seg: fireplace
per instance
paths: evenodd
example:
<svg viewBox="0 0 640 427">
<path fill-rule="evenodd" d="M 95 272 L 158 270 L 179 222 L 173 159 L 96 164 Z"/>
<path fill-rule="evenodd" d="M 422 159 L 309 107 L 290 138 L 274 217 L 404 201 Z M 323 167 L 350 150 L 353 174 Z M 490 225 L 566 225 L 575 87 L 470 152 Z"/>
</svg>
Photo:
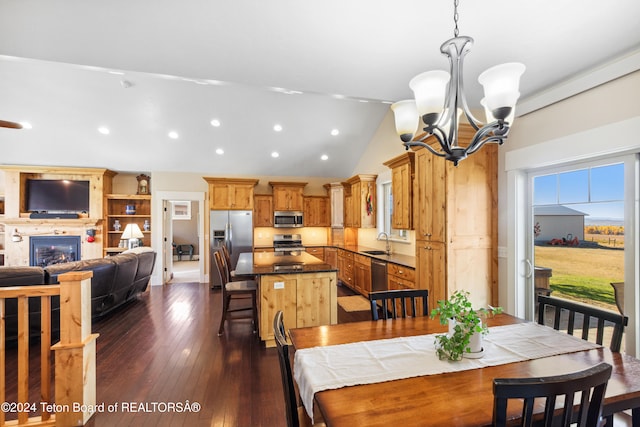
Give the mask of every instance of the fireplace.
<svg viewBox="0 0 640 427">
<path fill-rule="evenodd" d="M 44 267 L 49 265 L 76 261 L 81 259 L 81 236 L 42 236 L 40 237 L 30 237 L 30 265 L 35 266 Z"/>
</svg>

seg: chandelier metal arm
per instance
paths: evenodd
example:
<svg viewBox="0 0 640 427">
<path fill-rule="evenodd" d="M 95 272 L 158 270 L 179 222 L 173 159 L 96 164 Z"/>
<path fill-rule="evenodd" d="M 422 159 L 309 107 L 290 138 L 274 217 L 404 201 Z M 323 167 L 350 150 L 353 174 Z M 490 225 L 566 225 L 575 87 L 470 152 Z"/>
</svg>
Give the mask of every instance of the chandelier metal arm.
<svg viewBox="0 0 640 427">
<path fill-rule="evenodd" d="M 510 128 L 508 124 L 504 122 L 497 121 L 486 125 L 477 132 L 472 139 L 468 147 L 466 148 L 467 154 L 472 154 L 482 147 L 485 143 L 497 143 L 501 146 L 508 134 Z"/>
</svg>

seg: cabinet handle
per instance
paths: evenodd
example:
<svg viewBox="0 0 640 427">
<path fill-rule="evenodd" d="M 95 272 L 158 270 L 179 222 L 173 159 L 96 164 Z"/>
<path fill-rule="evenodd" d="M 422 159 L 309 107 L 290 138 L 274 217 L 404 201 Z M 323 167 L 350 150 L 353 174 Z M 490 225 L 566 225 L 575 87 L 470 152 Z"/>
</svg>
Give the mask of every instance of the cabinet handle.
<svg viewBox="0 0 640 427">
<path fill-rule="evenodd" d="M 432 247 L 430 246 L 425 246 L 424 249 L 428 250 L 432 250 Z"/>
<path fill-rule="evenodd" d="M 423 233 L 423 236 L 427 237 L 431 237 L 433 235 L 430 233 Z"/>
<path fill-rule="evenodd" d="M 398 274 L 403 274 L 403 271 L 402 270 L 398 270 Z"/>
</svg>

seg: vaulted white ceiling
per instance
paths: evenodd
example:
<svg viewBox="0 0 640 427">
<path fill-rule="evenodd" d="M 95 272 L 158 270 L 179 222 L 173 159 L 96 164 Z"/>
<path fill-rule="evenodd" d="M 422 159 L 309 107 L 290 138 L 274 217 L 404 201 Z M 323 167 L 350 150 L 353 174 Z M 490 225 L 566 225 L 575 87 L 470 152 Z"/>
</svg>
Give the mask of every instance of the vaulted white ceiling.
<svg viewBox="0 0 640 427">
<path fill-rule="evenodd" d="M 453 0 L 269 0 L 191 0 L 187 1 L 155 0 L 1 0 L 0 5 L 0 119 L 32 123 L 32 130 L 0 129 L 0 163 L 106 167 L 121 171 L 185 171 L 219 175 L 349 176 L 389 108 L 389 103 L 412 96 L 407 81 L 424 70 L 448 68 L 447 59 L 439 51 L 440 44 L 453 36 Z M 622 0 L 616 2 L 549 0 L 526 2 L 507 0 L 459 0 L 460 34 L 473 37 L 476 43 L 466 59 L 465 82 L 471 104 L 477 107 L 482 91 L 476 79 L 483 70 L 498 63 L 518 61 L 528 66 L 520 84 L 523 102 L 560 83 L 640 50 L 640 1 Z M 110 128 L 109 136 L 98 133 L 100 125 Z M 169 131 L 178 132 L 177 140 L 167 137 Z M 220 127 L 210 125 L 212 118 L 220 121 Z M 280 133 L 273 130 L 275 123 L 282 126 Z"/>
</svg>

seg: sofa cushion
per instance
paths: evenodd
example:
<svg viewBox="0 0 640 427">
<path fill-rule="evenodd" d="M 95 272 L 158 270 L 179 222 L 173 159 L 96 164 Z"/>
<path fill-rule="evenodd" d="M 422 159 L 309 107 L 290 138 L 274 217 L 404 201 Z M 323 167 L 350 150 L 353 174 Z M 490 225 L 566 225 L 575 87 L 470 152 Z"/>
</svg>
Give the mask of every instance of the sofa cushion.
<svg viewBox="0 0 640 427">
<path fill-rule="evenodd" d="M 114 262 L 116 267 L 114 279 L 111 290 L 111 294 L 113 298 L 113 302 L 114 306 L 119 305 L 131 298 L 134 294 L 133 285 L 138 266 L 138 256 L 129 252 L 128 254 L 120 254 L 108 258 Z"/>
<path fill-rule="evenodd" d="M 133 287 L 135 292 L 144 292 L 146 289 L 152 274 L 156 258 L 156 252 L 142 252 L 138 254 L 138 265 Z"/>
<path fill-rule="evenodd" d="M 45 277 L 44 270 L 40 267 L 14 266 L 0 266 L 0 287 L 40 285 L 45 284 Z M 16 297 L 5 300 L 5 336 L 8 341 L 13 341 L 17 339 L 17 330 L 18 306 Z M 40 310 L 40 298 L 34 297 L 29 298 L 29 336 L 35 338 L 39 338 L 40 334 L 41 317 Z M 59 297 L 56 296 L 52 298 L 52 329 L 54 332 L 59 330 Z"/>
<path fill-rule="evenodd" d="M 98 259 L 91 259 L 67 263 L 52 265 L 45 267 L 45 277 L 46 283 L 54 284 L 59 283 L 58 278 L 59 275 L 70 271 L 93 271 L 91 290 L 92 318 L 96 318 L 105 312 L 111 307 L 113 298 L 110 293 L 112 288 L 116 269 L 115 264 L 111 258 L 100 258 Z"/>
<path fill-rule="evenodd" d="M 0 269 L 0 287 L 17 286 L 40 284 L 44 284 L 45 282 L 44 270 L 40 267 L 12 266 L 2 266 Z"/>
</svg>

